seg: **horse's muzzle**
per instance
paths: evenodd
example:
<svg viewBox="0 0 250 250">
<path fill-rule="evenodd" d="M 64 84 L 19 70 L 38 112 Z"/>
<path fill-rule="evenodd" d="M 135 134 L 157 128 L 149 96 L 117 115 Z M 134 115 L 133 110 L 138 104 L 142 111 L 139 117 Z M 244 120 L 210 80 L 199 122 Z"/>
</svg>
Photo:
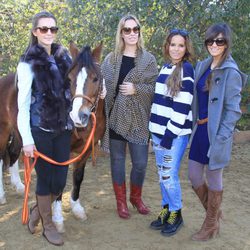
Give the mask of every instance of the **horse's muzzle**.
<svg viewBox="0 0 250 250">
<path fill-rule="evenodd" d="M 84 127 L 86 127 L 88 124 L 91 112 L 88 110 L 83 110 L 85 111 L 80 110 L 78 113 L 79 118 L 81 122 L 81 126 Z"/>
</svg>

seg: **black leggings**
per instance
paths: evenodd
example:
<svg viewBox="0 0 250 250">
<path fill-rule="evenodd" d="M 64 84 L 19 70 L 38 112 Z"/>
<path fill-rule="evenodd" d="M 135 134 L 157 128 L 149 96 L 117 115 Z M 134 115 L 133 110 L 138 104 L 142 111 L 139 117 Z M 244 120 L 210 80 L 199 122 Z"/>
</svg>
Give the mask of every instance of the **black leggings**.
<svg viewBox="0 0 250 250">
<path fill-rule="evenodd" d="M 71 132 L 67 130 L 59 133 L 48 132 L 36 127 L 32 129 L 32 135 L 34 139 L 37 150 L 42 153 L 56 161 L 61 162 L 67 161 L 70 156 L 70 144 Z M 40 158 L 38 158 L 35 168 L 37 176 L 36 193 L 38 195 L 47 195 L 52 194 L 57 195 L 61 194 L 66 184 L 68 170 L 68 166 L 58 166 L 47 162 Z"/>
</svg>

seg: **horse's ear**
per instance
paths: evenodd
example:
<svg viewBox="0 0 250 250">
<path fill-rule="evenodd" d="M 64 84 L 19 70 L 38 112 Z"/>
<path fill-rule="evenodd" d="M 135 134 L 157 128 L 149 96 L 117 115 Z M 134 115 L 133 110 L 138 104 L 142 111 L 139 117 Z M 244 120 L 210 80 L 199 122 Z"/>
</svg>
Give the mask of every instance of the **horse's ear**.
<svg viewBox="0 0 250 250">
<path fill-rule="evenodd" d="M 72 41 L 70 41 L 69 48 L 73 61 L 77 56 L 79 54 L 79 50 L 76 44 Z"/>
<path fill-rule="evenodd" d="M 100 63 L 102 51 L 103 45 L 103 41 L 101 41 L 101 42 L 94 50 L 93 48 L 92 54 L 93 58 L 98 62 Z"/>
</svg>

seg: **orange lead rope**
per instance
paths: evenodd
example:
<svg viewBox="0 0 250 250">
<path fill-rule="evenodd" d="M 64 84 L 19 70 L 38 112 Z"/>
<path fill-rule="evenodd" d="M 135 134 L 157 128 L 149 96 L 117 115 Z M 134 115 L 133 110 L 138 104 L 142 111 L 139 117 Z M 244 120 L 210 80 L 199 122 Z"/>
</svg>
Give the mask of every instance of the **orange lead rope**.
<svg viewBox="0 0 250 250">
<path fill-rule="evenodd" d="M 91 141 L 93 141 L 95 131 L 96 127 L 96 117 L 94 113 L 92 111 L 91 115 L 92 119 L 92 128 L 90 134 L 84 147 L 81 153 L 77 156 L 64 162 L 58 162 L 37 151 L 34 151 L 34 160 L 32 164 L 30 166 L 30 157 L 28 157 L 24 155 L 24 172 L 25 190 L 23 206 L 22 215 L 22 223 L 27 225 L 29 216 L 28 207 L 28 199 L 30 187 L 31 177 L 31 173 L 35 165 L 38 158 L 40 157 L 46 161 L 52 164 L 63 166 L 71 164 L 80 160 L 85 152 L 86 152 L 90 145 Z"/>
<path fill-rule="evenodd" d="M 96 160 L 97 156 L 96 158 L 96 153 L 94 149 L 95 145 L 95 142 L 94 137 L 93 135 L 92 142 L 92 166 L 95 166 L 96 164 Z"/>
</svg>

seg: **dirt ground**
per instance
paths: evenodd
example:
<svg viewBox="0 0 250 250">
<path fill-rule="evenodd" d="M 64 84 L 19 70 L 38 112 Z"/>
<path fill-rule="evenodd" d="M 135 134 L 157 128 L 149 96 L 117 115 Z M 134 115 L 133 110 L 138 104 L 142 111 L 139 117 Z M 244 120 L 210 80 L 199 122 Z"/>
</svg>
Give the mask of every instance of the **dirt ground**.
<svg viewBox="0 0 250 250">
<path fill-rule="evenodd" d="M 88 220 L 84 222 L 74 219 L 69 207 L 69 196 L 72 179 L 72 171 L 69 172 L 67 185 L 63 199 L 63 209 L 66 231 L 64 238 L 65 244 L 61 247 L 56 247 L 49 244 L 41 234 L 41 230 L 35 235 L 31 235 L 21 221 L 21 215 L 23 198 L 17 195 L 11 187 L 8 174 L 5 174 L 5 185 L 7 204 L 0 206 L 0 249 L 13 250 L 25 249 L 29 250 L 34 249 L 62 249 L 73 250 L 77 249 L 88 250 L 119 250 L 128 249 L 159 250 L 164 249 L 173 250 L 250 250 L 250 164 L 250 142 L 234 145 L 231 164 L 224 172 L 224 190 L 223 205 L 224 219 L 222 223 L 220 236 L 207 242 L 194 242 L 189 237 L 200 228 L 204 217 L 204 212 L 197 198 L 194 194 L 187 178 L 187 151 L 183 161 L 180 175 L 183 194 L 183 207 L 184 227 L 174 236 L 169 238 L 161 236 L 160 232 L 149 229 L 149 224 L 157 216 L 160 209 L 160 195 L 153 153 L 149 152 L 149 161 L 143 196 L 145 204 L 150 205 L 151 213 L 146 216 L 141 215 L 129 204 L 129 209 L 131 213 L 131 220 L 122 220 L 117 216 L 115 200 L 112 188 L 108 155 L 98 156 L 97 167 L 92 167 L 91 162 L 87 165 L 81 191 L 80 198 L 86 209 Z M 35 198 L 33 194 L 34 190 L 35 176 L 34 171 L 31 189 L 30 204 L 34 202 Z M 128 181 L 131 165 L 128 157 L 127 166 L 127 179 Z M 23 178 L 23 169 L 20 170 Z"/>
</svg>

